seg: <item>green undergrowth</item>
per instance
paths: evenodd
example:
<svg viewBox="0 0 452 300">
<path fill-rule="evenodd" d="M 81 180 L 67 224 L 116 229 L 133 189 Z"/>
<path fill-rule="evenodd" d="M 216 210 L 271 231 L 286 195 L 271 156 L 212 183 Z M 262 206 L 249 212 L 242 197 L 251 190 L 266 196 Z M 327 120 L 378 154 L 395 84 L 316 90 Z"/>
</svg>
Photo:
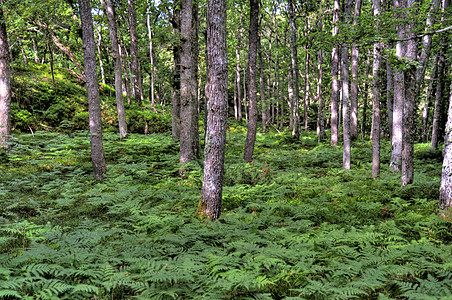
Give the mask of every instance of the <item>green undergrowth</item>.
<svg viewBox="0 0 452 300">
<path fill-rule="evenodd" d="M 240 128 L 231 127 L 227 143 L 222 216 L 217 222 L 201 221 L 195 217 L 202 179 L 202 162 L 191 163 L 184 178 L 179 178 L 178 145 L 168 134 L 132 135 L 121 141 L 115 133 L 106 133 L 104 137 L 108 174 L 102 183 L 92 179 L 88 132 L 80 131 L 68 135 L 39 131 L 34 134 L 14 136 L 12 151 L 1 156 L 0 177 L 0 299 L 331 299 L 452 299 L 452 240 L 451 223 L 435 215 L 441 171 L 441 151 L 432 151 L 423 143 L 415 146 L 415 182 L 408 188 L 400 188 L 400 176 L 388 170 L 390 144 L 382 144 L 382 174 L 376 181 L 371 178 L 371 143 L 357 141 L 352 148 L 352 170 L 342 170 L 342 149 L 317 143 L 314 133 L 304 133 L 303 142 L 292 141 L 289 134 L 266 133 L 257 136 L 254 162 L 245 165 L 242 160 L 245 135 Z"/>
</svg>

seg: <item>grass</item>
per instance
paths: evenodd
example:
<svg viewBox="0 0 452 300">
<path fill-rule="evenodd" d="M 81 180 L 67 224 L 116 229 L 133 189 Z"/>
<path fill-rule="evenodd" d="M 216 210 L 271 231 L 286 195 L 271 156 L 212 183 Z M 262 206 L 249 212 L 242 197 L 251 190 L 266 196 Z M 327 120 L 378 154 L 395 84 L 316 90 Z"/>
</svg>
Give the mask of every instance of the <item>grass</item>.
<svg viewBox="0 0 452 300">
<path fill-rule="evenodd" d="M 202 178 L 202 162 L 194 162 L 185 178 L 178 178 L 178 146 L 168 134 L 132 135 L 122 142 L 115 133 L 105 133 L 105 149 L 108 171 L 106 181 L 98 182 L 92 178 L 88 134 L 82 131 L 66 135 L 40 131 L 32 135 L 16 135 L 12 151 L 0 158 L 0 299 L 347 299 L 450 299 L 452 295 L 451 223 L 436 215 L 442 160 L 441 151 L 431 151 L 424 143 L 415 146 L 415 183 L 404 190 L 400 186 L 400 176 L 388 170 L 390 147 L 387 143 L 382 146 L 382 174 L 376 181 L 371 178 L 371 143 L 358 141 L 352 148 L 352 171 L 342 170 L 342 149 L 323 144 L 317 145 L 314 133 L 305 133 L 303 142 L 293 142 L 288 134 L 269 133 L 257 135 L 254 163 L 244 164 L 242 158 L 245 135 L 239 126 L 232 124 L 228 134 L 222 217 L 216 222 L 200 221 L 195 216 Z"/>
</svg>

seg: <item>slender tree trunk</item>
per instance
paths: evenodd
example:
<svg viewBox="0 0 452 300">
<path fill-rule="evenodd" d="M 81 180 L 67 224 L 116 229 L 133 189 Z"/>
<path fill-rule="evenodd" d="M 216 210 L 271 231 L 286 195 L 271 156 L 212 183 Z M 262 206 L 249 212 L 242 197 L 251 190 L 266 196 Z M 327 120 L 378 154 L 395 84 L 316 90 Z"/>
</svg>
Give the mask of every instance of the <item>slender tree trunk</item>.
<svg viewBox="0 0 452 300">
<path fill-rule="evenodd" d="M 433 69 L 430 77 L 429 87 L 428 85 L 425 102 L 423 107 L 422 122 L 422 143 L 426 143 L 428 139 L 428 126 L 429 108 L 431 104 L 431 99 L 435 85 L 434 85 L 437 79 L 437 73 L 439 58 L 439 54 L 435 56 L 435 60 L 433 64 Z"/>
<path fill-rule="evenodd" d="M 181 49 L 180 45 L 177 41 L 173 46 L 173 59 L 174 67 L 173 71 L 172 94 L 172 136 L 176 139 L 180 139 L 181 122 L 180 117 L 180 112 L 181 108 L 180 101 L 181 79 Z M 173 15 L 171 21 L 173 28 L 173 34 L 176 36 L 180 36 L 181 32 L 180 31 L 180 0 L 176 0 L 174 4 L 174 8 Z"/>
<path fill-rule="evenodd" d="M 11 116 L 10 112 L 11 102 L 11 80 L 10 61 L 9 46 L 6 25 L 2 7 L 0 5 L 0 88 L 0 149 L 8 150 L 10 146 L 9 142 L 11 133 Z M 0 1 L 1 5 L 3 1 Z"/>
<path fill-rule="evenodd" d="M 242 101 L 241 87 L 240 60 L 240 52 L 238 48 L 236 48 L 236 69 L 237 89 L 237 118 L 240 123 L 242 122 L 242 109 L 241 105 Z"/>
<path fill-rule="evenodd" d="M 149 6 L 147 9 L 147 25 L 149 44 L 150 65 L 151 69 L 150 74 L 150 95 L 151 107 L 155 107 L 155 75 L 156 71 L 155 69 L 154 54 L 154 50 L 152 36 L 150 17 L 151 12 Z"/>
<path fill-rule="evenodd" d="M 325 141 L 327 137 L 325 129 L 324 114 L 324 103 L 322 86 L 323 76 L 323 70 L 322 66 L 323 62 L 323 53 L 321 49 L 319 49 L 318 52 L 318 70 L 319 74 L 317 88 L 318 101 L 319 105 L 318 112 L 317 129 L 318 141 L 319 143 Z"/>
<path fill-rule="evenodd" d="M 34 38 L 32 38 L 33 49 L 34 57 L 34 61 L 36 64 L 39 63 L 38 50 L 36 42 Z"/>
<path fill-rule="evenodd" d="M 339 70 L 339 47 L 336 43 L 332 51 L 331 70 L 332 85 L 331 96 L 331 145 L 337 146 L 338 142 L 339 128 L 338 116 L 339 104 L 339 80 L 338 76 Z M 334 38 L 338 33 L 338 27 L 340 7 L 339 0 L 334 0 L 333 9 L 333 28 L 332 33 Z"/>
<path fill-rule="evenodd" d="M 373 48 L 373 98 L 372 96 L 373 104 L 373 113 L 372 142 L 373 146 L 372 173 L 372 177 L 375 178 L 380 174 L 380 122 L 381 124 L 380 115 L 380 77 L 378 73 L 381 65 L 381 54 L 382 42 L 375 42 Z M 374 15 L 377 19 L 380 15 L 381 11 L 381 0 L 373 0 L 373 7 Z M 378 21 L 375 26 L 377 31 L 379 26 Z"/>
<path fill-rule="evenodd" d="M 402 156 L 402 187 L 412 183 L 414 178 L 414 137 L 415 131 L 414 112 L 415 104 L 417 100 L 416 71 L 416 67 L 412 63 L 409 69 L 405 71 L 405 96 L 403 110 L 403 133 Z M 414 62 L 417 60 L 418 50 L 417 51 L 418 46 L 416 38 L 415 26 L 412 24 L 407 24 L 407 39 L 408 37 L 405 56 L 409 62 Z M 408 0 L 407 8 L 413 9 L 417 4 L 417 0 Z M 414 16 L 417 11 L 412 10 L 407 14 Z"/>
<path fill-rule="evenodd" d="M 416 73 L 416 86 L 418 90 L 417 93 L 419 94 L 424 78 L 428 60 L 430 55 L 432 42 L 432 36 L 427 33 L 431 30 L 435 23 L 436 18 L 436 14 L 440 5 L 441 0 L 432 0 L 431 5 L 426 21 L 426 26 L 425 30 L 426 34 L 422 38 L 422 48 L 421 53 L 419 56 L 419 62 L 420 68 L 417 68 Z"/>
<path fill-rule="evenodd" d="M 367 109 L 368 89 L 368 84 L 366 79 L 364 86 L 363 106 L 362 120 L 361 127 L 361 140 L 365 140 L 365 138 L 367 127 Z M 370 56 L 371 54 L 370 49 L 367 54 L 366 69 L 366 76 L 367 78 L 370 72 Z"/>
<path fill-rule="evenodd" d="M 96 42 L 97 47 L 99 63 L 100 70 L 101 76 L 102 84 L 106 84 L 105 76 L 105 72 L 103 67 L 102 54 L 101 50 L 102 36 L 99 29 L 95 25 L 94 29 L 96 32 L 98 37 L 97 44 Z"/>
<path fill-rule="evenodd" d="M 447 211 L 449 214 L 452 210 L 452 151 L 452 83 L 450 89 L 450 96 L 449 101 L 448 116 L 446 126 L 445 139 L 444 154 L 441 183 L 439 199 L 438 206 L 440 210 Z M 444 216 L 446 212 L 440 212 Z"/>
<path fill-rule="evenodd" d="M 264 69 L 262 57 L 262 52 L 259 48 L 258 52 L 259 73 L 259 86 L 260 90 L 261 106 L 262 125 L 263 131 L 267 131 L 267 125 L 268 119 L 266 101 L 266 97 L 264 73 L 263 69 Z M 261 43 L 259 38 L 259 47 L 260 49 L 261 47 Z"/>
<path fill-rule="evenodd" d="M 445 57 L 445 47 L 444 38 L 440 42 L 441 46 L 439 55 L 438 56 L 437 79 L 435 99 L 433 120 L 432 129 L 431 145 L 430 146 L 431 149 L 436 149 L 438 146 L 440 121 L 442 113 L 442 101 L 444 81 Z"/>
<path fill-rule="evenodd" d="M 293 99 L 293 110 L 294 116 L 293 118 L 294 122 L 293 127 L 292 134 L 295 139 L 300 139 L 300 125 L 299 102 L 299 78 L 298 65 L 297 42 L 296 36 L 295 15 L 295 9 L 294 5 L 293 0 L 288 0 L 289 24 L 290 41 L 291 59 L 292 81 L 292 86 L 294 94 Z"/>
<path fill-rule="evenodd" d="M 208 113 L 205 149 L 204 171 L 202 187 L 202 193 L 198 208 L 198 213 L 206 216 L 212 220 L 218 219 L 221 212 L 222 186 L 223 182 L 226 134 L 228 113 L 227 96 L 227 72 L 228 74 L 226 43 L 226 0 L 208 0 L 207 5 L 207 44 L 209 64 L 209 84 L 207 92 L 209 101 L 207 106 Z"/>
<path fill-rule="evenodd" d="M 198 37 L 197 14 L 198 12 L 197 1 L 189 0 L 182 0 L 181 5 L 181 93 L 180 97 L 181 101 L 181 110 L 180 153 L 180 163 L 183 165 L 199 157 L 199 152 L 197 148 L 199 145 L 199 135 L 197 126 L 193 125 L 198 123 L 197 102 L 197 79 L 198 45 L 197 41 Z M 180 171 L 184 173 L 184 167 Z"/>
<path fill-rule="evenodd" d="M 115 80 L 115 89 L 116 103 L 118 115 L 119 130 L 120 134 L 120 138 L 123 139 L 127 137 L 127 128 L 125 111 L 123 99 L 122 86 L 122 67 L 121 58 L 119 52 L 119 47 L 117 34 L 116 23 L 115 11 L 113 5 L 112 0 L 102 0 L 102 4 L 106 12 L 109 22 L 110 35 L 112 50 L 112 56 L 114 60 Z"/>
<path fill-rule="evenodd" d="M 402 162 L 403 122 L 404 115 L 403 113 L 405 94 L 405 73 L 401 70 L 395 70 L 394 75 L 394 93 L 393 114 L 392 145 L 390 168 L 397 172 L 401 172 Z M 406 47 L 406 42 L 402 41 L 406 39 L 405 26 L 406 25 L 400 24 L 397 29 L 397 36 L 399 40 L 396 45 L 396 55 L 399 60 L 401 60 L 405 57 Z M 394 0 L 394 9 L 399 9 L 404 8 L 400 0 Z"/>
<path fill-rule="evenodd" d="M 387 110 L 388 122 L 389 134 L 389 140 L 392 140 L 393 131 L 393 110 L 394 88 L 394 78 L 393 69 L 390 61 L 386 61 L 386 84 Z"/>
<path fill-rule="evenodd" d="M 103 147 L 102 130 L 102 120 L 98 87 L 96 62 L 95 55 L 95 50 L 94 33 L 90 1 L 88 0 L 79 0 L 81 21 L 82 25 L 83 40 L 84 58 L 85 65 L 86 83 L 88 98 L 89 120 L 91 151 L 91 157 L 94 173 L 94 178 L 98 180 L 103 180 L 106 172 L 106 166 Z"/>
<path fill-rule="evenodd" d="M 351 73 L 350 98 L 350 121 L 351 119 L 350 128 L 350 136 L 352 140 L 358 139 L 358 87 L 357 78 L 359 70 L 359 51 L 357 43 L 355 42 L 352 47 L 351 66 Z M 362 2 L 361 0 L 356 0 L 355 4 L 353 26 L 356 27 L 358 26 L 358 21 L 360 14 L 361 10 Z"/>
<path fill-rule="evenodd" d="M 135 0 L 128 0 L 128 5 L 129 27 L 131 43 L 130 46 L 130 52 L 132 60 L 132 73 L 133 75 L 132 80 L 132 84 L 134 87 L 134 98 L 136 103 L 140 105 L 143 99 L 143 95 L 141 79 L 141 73 L 139 61 L 137 30 L 136 29 L 135 4 Z"/>
<path fill-rule="evenodd" d="M 343 108 L 342 112 L 343 116 L 343 137 L 344 141 L 343 158 L 343 168 L 349 171 L 351 162 L 351 145 L 350 126 L 350 122 L 349 83 L 349 49 L 347 45 L 342 45 L 341 50 L 341 68 L 342 90 L 342 100 Z M 348 23 L 351 15 L 352 4 L 352 0 L 347 0 L 345 6 L 345 22 Z"/>
<path fill-rule="evenodd" d="M 257 108 L 257 99 L 256 76 L 256 61 L 257 57 L 258 35 L 259 2 L 256 0 L 250 0 L 250 17 L 248 63 L 248 70 L 247 77 L 249 101 L 249 118 L 248 122 L 244 153 L 244 158 L 245 162 L 251 162 L 253 158 L 254 147 L 256 138 L 257 124 L 257 117 L 258 113 Z"/>
<path fill-rule="evenodd" d="M 309 74 L 310 56 L 309 51 L 311 47 L 311 41 L 308 37 L 307 47 L 306 45 L 305 66 L 305 83 L 304 98 L 303 107 L 304 117 L 303 115 L 304 123 L 304 130 L 307 131 L 308 129 L 308 111 L 309 103 L 310 89 Z M 307 26 L 306 30 L 308 31 L 310 30 L 309 26 L 308 19 L 306 19 Z"/>
</svg>

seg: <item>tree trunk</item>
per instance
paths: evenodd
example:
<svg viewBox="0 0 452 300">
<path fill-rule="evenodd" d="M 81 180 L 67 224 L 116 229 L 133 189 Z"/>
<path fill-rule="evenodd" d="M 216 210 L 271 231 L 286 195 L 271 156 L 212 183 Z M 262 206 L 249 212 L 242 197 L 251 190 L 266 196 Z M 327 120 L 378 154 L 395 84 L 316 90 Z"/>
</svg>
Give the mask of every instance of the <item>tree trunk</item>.
<svg viewBox="0 0 452 300">
<path fill-rule="evenodd" d="M 410 63 L 410 68 L 405 71 L 405 96 L 403 108 L 403 132 L 402 155 L 402 187 L 412 183 L 414 178 L 414 142 L 415 126 L 414 117 L 415 119 L 414 110 L 417 98 L 416 75 L 416 66 Z M 405 56 L 408 62 L 416 62 L 418 53 L 417 48 L 418 46 L 416 37 L 415 26 L 411 23 L 407 25 L 407 39 L 408 37 Z M 415 8 L 416 4 L 416 0 L 408 0 L 407 8 Z M 416 12 L 415 10 L 409 10 L 409 17 L 413 17 Z"/>
<path fill-rule="evenodd" d="M 339 70 L 339 46 L 336 44 L 332 51 L 331 70 L 332 85 L 331 96 L 331 145 L 337 146 L 338 142 L 338 136 L 339 124 L 338 120 L 339 98 L 339 80 L 338 76 Z M 338 27 L 340 7 L 339 0 L 334 0 L 333 9 L 333 27 L 332 34 L 334 38 L 338 33 Z"/>
<path fill-rule="evenodd" d="M 149 74 L 150 76 L 150 95 L 151 107 L 155 107 L 155 75 L 156 71 L 155 69 L 154 54 L 151 25 L 150 18 L 150 9 L 148 6 L 147 11 L 147 25 L 149 44 L 150 66 L 151 70 Z"/>
<path fill-rule="evenodd" d="M 428 139 L 428 124 L 429 110 L 431 103 L 431 97 L 433 93 L 433 89 L 435 88 L 435 84 L 437 77 L 437 73 L 439 57 L 439 53 L 435 58 L 433 65 L 433 69 L 431 73 L 429 85 L 427 89 L 426 97 L 423 109 L 422 120 L 422 143 L 426 143 Z"/>
<path fill-rule="evenodd" d="M 373 48 L 373 95 L 372 99 L 373 103 L 372 142 L 373 147 L 372 172 L 372 177 L 375 178 L 380 174 L 380 122 L 381 124 L 380 115 L 380 78 L 378 74 L 381 64 L 381 54 L 382 42 L 375 42 Z M 373 0 L 373 7 L 374 15 L 377 19 L 380 15 L 381 11 L 381 0 Z M 378 23 L 375 25 L 377 32 L 378 30 L 379 24 Z"/>
<path fill-rule="evenodd" d="M 94 178 L 98 180 L 103 180 L 106 172 L 106 167 L 103 147 L 102 130 L 102 120 L 98 87 L 96 62 L 95 55 L 95 48 L 93 24 L 91 12 L 90 0 L 79 0 L 80 8 L 80 14 L 82 26 L 83 42 L 86 83 L 88 98 L 89 120 L 91 151 L 91 157 L 94 173 Z"/>
<path fill-rule="evenodd" d="M 262 126 L 264 133 L 267 129 L 267 125 L 268 119 L 266 101 L 266 97 L 264 73 L 264 69 L 262 57 L 262 50 L 260 49 L 258 51 L 259 74 L 259 86 L 260 90 L 261 106 Z M 260 38 L 259 40 L 259 48 L 262 48 L 261 47 Z"/>
<path fill-rule="evenodd" d="M 198 11 L 198 2 L 190 0 L 182 0 L 181 4 L 181 92 L 180 96 L 181 102 L 181 107 L 180 111 L 181 119 L 180 142 L 180 163 L 183 165 L 199 157 L 199 135 L 197 126 L 198 122 L 198 118 L 197 105 L 198 101 L 197 88 L 197 79 L 198 45 L 197 41 L 198 37 L 197 15 Z M 184 173 L 184 167 L 182 166 L 181 172 Z"/>
<path fill-rule="evenodd" d="M 208 102 L 207 108 L 208 112 L 206 141 L 205 146 L 204 175 L 203 174 L 202 193 L 198 208 L 198 213 L 206 216 L 212 220 L 218 219 L 221 212 L 222 186 L 223 182 L 225 150 L 228 112 L 227 97 L 227 72 L 228 74 L 226 43 L 226 0 L 208 0 L 207 5 L 207 44 L 209 71 L 207 75 L 209 79 L 209 85 L 206 91 Z"/>
<path fill-rule="evenodd" d="M 349 49 L 347 45 L 343 45 L 341 48 L 341 68 L 342 90 L 342 100 L 343 108 L 342 112 L 343 116 L 343 137 L 344 141 L 343 158 L 343 168 L 349 171 L 351 162 L 351 147 L 350 124 L 350 117 L 349 88 Z M 345 18 L 344 22 L 348 23 L 351 15 L 352 4 L 352 0 L 347 0 L 345 4 Z"/>
<path fill-rule="evenodd" d="M 403 122 L 404 114 L 403 116 L 405 93 L 405 73 L 401 70 L 396 70 L 394 74 L 394 93 L 393 114 L 392 145 L 390 168 L 397 172 L 401 172 L 402 160 Z M 399 40 L 396 45 L 396 57 L 401 61 L 405 56 L 406 48 L 406 44 L 403 40 L 406 38 L 405 25 L 400 24 L 397 29 L 397 36 Z M 403 8 L 401 0 L 394 0 L 394 9 L 399 9 Z"/>
<path fill-rule="evenodd" d="M 249 112 L 246 141 L 245 140 L 244 158 L 245 162 L 251 162 L 253 158 L 254 147 L 256 138 L 257 124 L 257 117 L 258 113 L 257 108 L 257 98 L 256 75 L 257 45 L 258 47 L 258 26 L 259 6 L 259 2 L 256 0 L 250 0 L 250 17 L 248 61 L 248 71 L 247 76 L 249 103 Z"/>
<path fill-rule="evenodd" d="M 357 78 L 359 70 L 359 51 L 357 43 L 355 42 L 352 47 L 351 68 L 351 73 L 350 98 L 350 136 L 351 140 L 358 140 L 358 87 Z M 361 10 L 362 2 L 361 0 L 356 0 L 355 4 L 353 26 L 358 27 L 358 21 L 360 14 Z"/>
<path fill-rule="evenodd" d="M 438 57 L 437 78 L 436 89 L 433 120 L 431 143 L 430 148 L 435 150 L 438 146 L 440 121 L 442 113 L 442 94 L 444 83 L 445 54 L 445 43 L 443 38 L 440 42 L 441 47 Z"/>
<path fill-rule="evenodd" d="M 115 12 L 113 5 L 112 0 L 102 0 L 102 4 L 106 12 L 109 22 L 110 35 L 112 50 L 112 56 L 114 60 L 115 80 L 115 89 L 116 103 L 118 115 L 119 130 L 120 134 L 120 138 L 123 139 L 127 137 L 127 128 L 122 88 L 122 66 L 118 43 Z"/>
<path fill-rule="evenodd" d="M 236 69 L 237 89 L 237 119 L 241 124 L 242 120 L 242 109 L 241 105 L 242 101 L 241 86 L 240 61 L 240 52 L 238 48 L 236 48 Z"/>
<path fill-rule="evenodd" d="M 0 148 L 7 150 L 10 148 L 10 144 L 9 144 L 11 132 L 11 116 L 10 112 L 11 102 L 11 82 L 10 61 L 9 46 L 7 34 L 6 24 L 4 16 L 2 7 L 0 5 L 0 88 Z"/>
<path fill-rule="evenodd" d="M 128 0 L 128 10 L 129 22 L 130 40 L 130 52 L 132 60 L 132 73 L 133 75 L 132 80 L 132 84 L 134 87 L 134 98 L 136 103 L 140 106 L 143 99 L 143 95 L 141 79 L 141 73 L 139 61 L 138 42 L 136 26 L 136 21 L 134 4 L 135 0 Z"/>
<path fill-rule="evenodd" d="M 317 130 L 318 140 L 319 143 L 325 141 L 327 137 L 325 129 L 324 114 L 324 103 L 322 87 L 323 75 L 323 70 L 322 66 L 323 62 L 323 53 L 321 49 L 319 49 L 318 52 L 318 70 L 319 74 L 317 87 L 318 103 L 319 106 L 318 111 Z"/>
<path fill-rule="evenodd" d="M 95 25 L 94 29 L 97 34 L 98 38 L 97 43 L 96 42 L 97 47 L 99 63 L 100 70 L 101 76 L 102 84 L 106 84 L 105 76 L 105 72 L 103 66 L 102 55 L 101 48 L 102 40 L 102 36 L 100 30 Z"/>
<path fill-rule="evenodd" d="M 389 134 L 389 138 L 390 142 L 392 139 L 393 131 L 392 133 L 393 125 L 393 110 L 394 88 L 394 78 L 393 69 L 390 61 L 386 61 L 386 84 L 387 110 L 388 122 Z"/>
<path fill-rule="evenodd" d="M 444 157 L 443 162 L 441 183 L 439 199 L 438 206 L 440 210 L 447 210 L 449 213 L 452 209 L 452 159 L 452 83 L 450 89 L 450 96 L 449 101 L 448 116 L 446 125 L 444 153 Z M 441 213 L 444 215 L 444 212 Z"/>
<path fill-rule="evenodd" d="M 297 46 L 296 32 L 295 19 L 295 9 L 294 5 L 293 0 L 288 0 L 289 26 L 290 40 L 291 60 L 292 82 L 293 94 L 294 92 L 293 101 L 293 107 L 292 107 L 294 115 L 293 120 L 294 121 L 293 125 L 292 136 L 296 139 L 300 139 L 300 125 L 299 102 L 299 80 Z"/>
<path fill-rule="evenodd" d="M 173 59 L 174 67 L 173 71 L 172 94 L 172 136 L 176 139 L 180 139 L 180 132 L 181 128 L 180 119 L 180 112 L 181 108 L 180 101 L 181 78 L 180 80 L 181 72 L 181 48 L 179 42 L 175 42 L 173 46 Z M 176 36 L 180 36 L 181 32 L 180 31 L 180 0 L 176 0 L 174 4 L 174 8 L 173 15 L 171 21 L 173 28 L 173 34 Z"/>
</svg>

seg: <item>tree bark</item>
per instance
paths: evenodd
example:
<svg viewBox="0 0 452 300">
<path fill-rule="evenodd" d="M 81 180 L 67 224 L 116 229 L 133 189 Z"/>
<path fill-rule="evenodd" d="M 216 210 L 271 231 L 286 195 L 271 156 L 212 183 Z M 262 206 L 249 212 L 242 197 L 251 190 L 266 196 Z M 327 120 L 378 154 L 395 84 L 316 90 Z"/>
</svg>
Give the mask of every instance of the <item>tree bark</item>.
<svg viewBox="0 0 452 300">
<path fill-rule="evenodd" d="M 351 73 L 350 98 L 350 137 L 352 141 L 358 139 L 358 87 L 357 78 L 359 70 L 359 50 L 358 46 L 356 42 L 354 42 L 352 47 L 351 66 Z M 356 0 L 355 4 L 353 26 L 358 27 L 358 20 L 361 12 L 362 0 Z"/>
<path fill-rule="evenodd" d="M 236 50 L 236 68 L 237 96 L 237 116 L 236 114 L 237 120 L 241 123 L 242 121 L 242 107 L 241 103 L 242 103 L 241 83 L 240 64 L 240 52 L 238 48 Z"/>
<path fill-rule="evenodd" d="M 337 146 L 339 135 L 338 137 L 339 125 L 338 119 L 339 101 L 339 80 L 338 76 L 339 72 L 339 46 L 340 45 L 336 44 L 332 51 L 331 68 L 332 87 L 331 94 L 331 145 Z M 334 0 L 333 9 L 333 27 L 332 34 L 334 38 L 338 33 L 338 27 L 340 7 L 339 0 Z"/>
<path fill-rule="evenodd" d="M 181 94 L 180 92 L 181 106 L 180 112 L 181 118 L 180 143 L 180 162 L 182 166 L 181 172 L 184 173 L 184 169 L 183 165 L 199 157 L 199 135 L 197 126 L 198 122 L 198 114 L 197 109 L 198 97 L 197 93 L 198 49 L 198 28 L 197 24 L 198 2 L 193 0 L 182 0 L 181 5 Z"/>
<path fill-rule="evenodd" d="M 266 92 L 264 73 L 264 69 L 262 57 L 262 52 L 260 38 L 259 39 L 258 61 L 259 65 L 259 87 L 261 103 L 262 128 L 264 132 L 267 130 L 267 126 L 268 118 L 266 100 L 266 95 L 268 95 Z"/>
<path fill-rule="evenodd" d="M 368 84 L 366 79 L 364 86 L 363 107 L 362 119 L 361 128 L 361 140 L 365 140 L 365 138 L 367 127 L 367 107 L 368 89 Z M 371 53 L 369 49 L 367 54 L 366 69 L 366 74 L 367 78 L 370 73 L 370 59 Z"/>
<path fill-rule="evenodd" d="M 296 139 L 300 139 L 300 124 L 299 101 L 299 76 L 298 65 L 297 42 L 296 36 L 295 15 L 295 9 L 294 5 L 293 0 L 288 0 L 289 26 L 290 41 L 291 59 L 292 82 L 293 94 L 294 92 L 293 99 L 293 125 L 292 136 Z"/>
<path fill-rule="evenodd" d="M 86 79 L 86 83 L 88 98 L 89 120 L 91 151 L 91 157 L 94 173 L 94 178 L 98 180 L 103 180 L 106 172 L 106 166 L 104 154 L 102 134 L 102 120 L 98 87 L 96 62 L 95 55 L 95 48 L 93 24 L 91 10 L 90 0 L 79 0 L 80 8 L 80 14 L 82 26 L 84 57 Z"/>
<path fill-rule="evenodd" d="M 180 119 L 180 112 L 181 108 L 180 103 L 180 94 L 181 84 L 180 80 L 181 72 L 181 48 L 179 42 L 175 42 L 173 46 L 173 59 L 174 67 L 173 71 L 172 92 L 172 136 L 176 139 L 180 139 L 180 132 L 181 128 Z M 173 28 L 173 34 L 178 37 L 181 34 L 180 31 L 180 0 L 176 0 L 174 4 L 174 8 L 173 15 L 171 21 Z"/>
<path fill-rule="evenodd" d="M 2 7 L 0 5 L 0 148 L 7 150 L 10 148 L 11 123 L 11 116 L 10 112 L 11 108 L 11 82 L 10 59 L 9 46 L 6 25 Z"/>
<path fill-rule="evenodd" d="M 393 127 L 393 116 L 394 84 L 394 78 L 393 69 L 390 61 L 386 61 L 386 84 L 387 110 L 388 122 L 389 134 L 389 138 L 390 142 L 392 139 L 393 131 L 392 133 Z"/>
<path fill-rule="evenodd" d="M 325 129 L 324 114 L 324 103 L 322 86 L 323 76 L 323 66 L 322 68 L 323 60 L 323 52 L 320 48 L 318 51 L 318 70 L 319 74 L 317 86 L 318 105 L 318 112 L 317 129 L 318 141 L 319 143 L 325 141 L 327 137 Z"/>
<path fill-rule="evenodd" d="M 150 89 L 149 93 L 150 95 L 151 107 L 155 107 L 155 80 L 156 80 L 155 76 L 156 72 L 154 58 L 154 49 L 153 45 L 152 34 L 150 18 L 150 9 L 148 6 L 147 13 L 147 25 L 149 44 L 150 67 L 151 69 L 149 73 L 150 77 Z"/>
<path fill-rule="evenodd" d="M 390 168 L 394 171 L 401 172 L 402 160 L 403 124 L 404 98 L 405 100 L 405 73 L 401 70 L 396 70 L 394 73 L 394 92 L 393 115 L 393 128 L 392 130 L 393 134 L 391 143 L 392 147 L 390 164 Z M 406 43 L 402 40 L 406 39 L 405 25 L 399 24 L 397 28 L 397 36 L 399 40 L 396 45 L 396 57 L 401 60 L 405 57 L 406 47 Z M 394 9 L 399 9 L 403 8 L 402 0 L 394 0 Z"/>
<path fill-rule="evenodd" d="M 349 171 L 351 162 L 351 147 L 350 124 L 350 114 L 349 91 L 350 93 L 349 84 L 349 50 L 348 46 L 344 44 L 341 48 L 341 68 L 342 90 L 342 100 L 343 108 L 342 112 L 343 116 L 343 137 L 344 141 L 343 158 L 343 168 Z M 347 0 L 345 4 L 345 18 L 344 22 L 348 23 L 351 15 L 352 0 Z"/>
<path fill-rule="evenodd" d="M 440 42 L 441 47 L 440 52 L 438 56 L 438 62 L 437 73 L 436 80 L 437 78 L 436 88 L 433 119 L 432 128 L 432 133 L 430 149 L 436 149 L 438 146 L 439 134 L 439 130 L 442 112 L 442 101 L 444 81 L 445 57 L 445 41 L 442 39 Z"/>
<path fill-rule="evenodd" d="M 409 69 L 405 71 L 405 96 L 403 108 L 403 132 L 402 155 L 402 188 L 413 182 L 414 176 L 414 142 L 415 126 L 414 117 L 415 119 L 414 111 L 417 100 L 416 71 L 416 67 L 412 63 Z M 407 39 L 408 37 L 405 56 L 408 62 L 414 62 L 417 60 L 418 50 L 418 46 L 415 29 L 415 25 L 411 23 L 407 25 Z M 407 8 L 415 8 L 418 0 L 408 0 Z M 416 14 L 416 10 L 410 10 L 408 13 L 409 16 Z"/>
<path fill-rule="evenodd" d="M 443 162 L 441 183 L 439 199 L 438 205 L 439 209 L 445 211 L 450 212 L 452 209 L 452 145 L 452 83 L 450 89 L 450 96 L 449 101 L 448 116 L 446 125 L 445 136 L 444 157 Z M 443 212 L 441 213 L 444 215 L 446 214 Z"/>
<path fill-rule="evenodd" d="M 128 13 L 129 19 L 130 43 L 130 51 L 132 62 L 132 73 L 133 75 L 132 80 L 132 84 L 134 87 L 134 96 L 135 102 L 139 105 L 141 105 L 143 99 L 143 95 L 141 79 L 141 73 L 139 61 L 138 42 L 136 26 L 135 7 L 135 0 L 128 0 Z"/>
<path fill-rule="evenodd" d="M 204 171 L 202 187 L 202 193 L 198 208 L 198 213 L 206 216 L 212 220 L 218 219 L 221 212 L 222 184 L 223 184 L 224 164 L 228 110 L 227 99 L 227 72 L 228 74 L 226 43 L 226 0 L 208 0 L 207 5 L 207 44 L 209 71 L 208 75 L 209 79 L 209 85 L 206 91 L 208 102 L 207 108 L 208 112 L 206 141 L 205 146 L 205 152 Z"/>
<path fill-rule="evenodd" d="M 259 2 L 256 0 L 250 0 L 250 16 L 249 39 L 248 62 L 247 83 L 248 81 L 249 110 L 249 112 L 246 141 L 245 140 L 244 158 L 245 162 L 251 162 L 253 158 L 254 147 L 256 138 L 257 124 L 257 117 L 258 113 L 257 106 L 257 98 L 256 75 L 257 45 L 258 47 L 258 26 L 259 6 Z"/>
<path fill-rule="evenodd" d="M 422 143 L 426 143 L 428 139 L 428 128 L 429 110 L 431 103 L 431 99 L 433 92 L 434 87 L 435 89 L 435 84 L 437 77 L 437 73 L 439 57 L 439 53 L 435 58 L 433 65 L 433 69 L 431 73 L 429 85 L 427 89 L 426 97 L 425 102 L 423 107 L 422 122 Z"/>
<path fill-rule="evenodd" d="M 102 0 L 102 4 L 106 12 L 109 22 L 110 35 L 112 51 L 112 56 L 114 60 L 115 80 L 115 88 L 116 104 L 117 108 L 120 137 L 122 139 L 126 138 L 128 134 L 123 96 L 122 87 L 122 66 L 120 54 L 117 34 L 116 21 L 115 10 L 113 6 L 112 0 Z"/>
<path fill-rule="evenodd" d="M 372 100 L 373 102 L 372 142 L 373 147 L 372 172 L 372 177 L 375 178 L 380 174 L 380 122 L 381 124 L 380 116 L 380 78 L 378 73 L 381 65 L 381 54 L 382 42 L 375 42 L 373 48 L 373 94 Z M 374 15 L 377 19 L 381 13 L 381 0 L 373 0 L 373 7 Z M 378 20 L 375 26 L 378 32 L 379 26 Z"/>
</svg>

